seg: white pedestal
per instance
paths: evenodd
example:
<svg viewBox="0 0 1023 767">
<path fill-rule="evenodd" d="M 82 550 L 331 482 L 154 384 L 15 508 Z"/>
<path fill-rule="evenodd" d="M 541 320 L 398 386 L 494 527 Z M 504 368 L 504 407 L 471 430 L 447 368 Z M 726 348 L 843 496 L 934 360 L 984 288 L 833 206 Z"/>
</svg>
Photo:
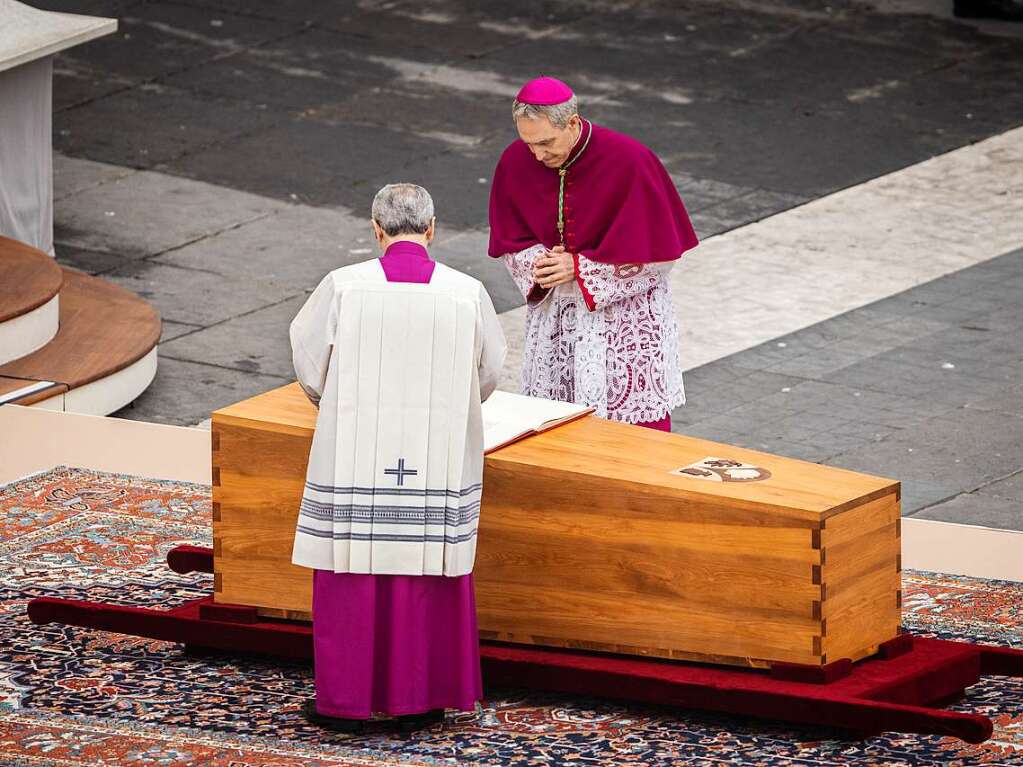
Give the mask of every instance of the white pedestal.
<svg viewBox="0 0 1023 767">
<path fill-rule="evenodd" d="M 21 241 L 53 256 L 52 113 L 52 57 L 57 52 L 115 31 L 118 21 L 112 19 L 43 11 L 13 0 L 0 0 L 0 234 Z"/>
</svg>

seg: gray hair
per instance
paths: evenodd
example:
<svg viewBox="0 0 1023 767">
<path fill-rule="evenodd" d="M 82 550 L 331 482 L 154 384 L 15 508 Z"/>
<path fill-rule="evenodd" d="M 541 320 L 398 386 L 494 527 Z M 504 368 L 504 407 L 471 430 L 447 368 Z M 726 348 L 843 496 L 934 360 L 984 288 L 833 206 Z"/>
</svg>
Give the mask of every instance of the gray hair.
<svg viewBox="0 0 1023 767">
<path fill-rule="evenodd" d="M 555 128 L 564 129 L 572 116 L 578 114 L 578 98 L 574 95 L 568 100 L 559 104 L 547 105 L 537 105 L 520 102 L 516 99 L 513 104 L 512 113 L 515 120 L 522 118 L 531 119 L 536 119 L 540 117 L 546 117 Z"/>
<path fill-rule="evenodd" d="M 372 218 L 390 238 L 402 234 L 423 234 L 427 232 L 434 217 L 434 203 L 428 191 L 422 187 L 411 183 L 398 183 L 385 185 L 376 195 L 372 204 Z"/>
</svg>

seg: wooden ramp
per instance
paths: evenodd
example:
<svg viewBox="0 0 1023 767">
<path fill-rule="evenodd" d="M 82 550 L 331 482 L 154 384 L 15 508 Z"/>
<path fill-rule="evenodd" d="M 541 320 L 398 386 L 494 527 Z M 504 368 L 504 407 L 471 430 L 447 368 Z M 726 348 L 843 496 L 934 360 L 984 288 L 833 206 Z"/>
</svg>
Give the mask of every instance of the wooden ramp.
<svg viewBox="0 0 1023 767">
<path fill-rule="evenodd" d="M 59 324 L 44 342 L 0 365 L 0 404 L 36 405 L 61 410 L 104 415 L 121 408 L 140 394 L 151 382 L 156 370 L 156 347 L 161 333 L 161 320 L 153 307 L 131 292 L 79 271 L 58 266 L 50 256 L 13 240 L 0 237 L 0 319 L 22 323 L 18 338 L 26 334 L 25 317 L 50 305 Z"/>
</svg>

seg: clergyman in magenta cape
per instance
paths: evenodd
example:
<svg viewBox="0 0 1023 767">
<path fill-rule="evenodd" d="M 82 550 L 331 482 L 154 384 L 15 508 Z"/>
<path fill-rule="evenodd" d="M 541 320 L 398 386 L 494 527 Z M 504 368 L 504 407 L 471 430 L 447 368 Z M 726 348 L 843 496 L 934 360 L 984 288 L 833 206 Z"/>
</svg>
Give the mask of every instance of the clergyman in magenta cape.
<svg viewBox="0 0 1023 767">
<path fill-rule="evenodd" d="M 618 264 L 672 261 L 698 244 L 694 229 L 674 183 L 655 154 L 634 139 L 584 120 L 581 137 L 569 159 L 582 152 L 567 174 L 565 196 L 565 248 L 593 261 Z M 493 178 L 489 210 L 491 226 L 489 256 L 500 257 L 539 243 L 551 248 L 561 243 L 557 228 L 559 173 L 537 161 L 522 140 L 516 140 L 502 153 Z"/>
</svg>

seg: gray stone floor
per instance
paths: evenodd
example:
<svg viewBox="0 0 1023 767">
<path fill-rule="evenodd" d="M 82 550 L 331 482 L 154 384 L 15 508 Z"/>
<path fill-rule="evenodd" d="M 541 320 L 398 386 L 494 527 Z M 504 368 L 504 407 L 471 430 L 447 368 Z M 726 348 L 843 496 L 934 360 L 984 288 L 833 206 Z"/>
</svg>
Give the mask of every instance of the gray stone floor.
<svg viewBox="0 0 1023 767">
<path fill-rule="evenodd" d="M 482 256 L 490 175 L 501 148 L 514 137 L 508 106 L 518 84 L 542 71 L 559 75 L 577 87 L 585 115 L 637 137 L 660 154 L 683 194 L 701 237 L 719 233 L 1023 124 L 1022 25 L 954 20 L 947 0 L 762 0 L 560 0 L 469 3 L 465 0 L 395 0 L 362 2 L 203 0 L 30 0 L 42 8 L 118 16 L 120 32 L 56 57 L 54 147 L 63 156 L 106 163 L 85 173 L 79 187 L 72 168 L 56 206 L 56 246 L 60 261 L 96 273 L 147 296 L 166 319 L 159 374 L 152 387 L 122 416 L 179 424 L 196 423 L 215 408 L 290 379 L 285 325 L 309 287 L 328 269 L 368 257 L 366 217 L 373 192 L 385 181 L 413 179 L 433 191 L 442 227 L 434 255 L 483 279 L 501 311 L 521 303 L 502 268 Z M 963 367 L 930 371 L 922 349 L 901 349 L 913 338 L 934 345 L 934 334 L 952 334 L 949 350 L 973 353 L 972 332 L 985 352 L 969 380 L 979 394 L 1015 359 L 1001 325 L 977 332 L 946 322 L 953 315 L 917 316 L 893 299 L 837 320 L 831 333 L 849 324 L 848 337 L 779 341 L 693 372 L 688 381 L 692 406 L 679 413 L 677 426 L 736 441 L 757 440 L 779 452 L 869 468 L 883 446 L 893 463 L 882 471 L 906 478 L 907 507 L 953 499 L 920 512 L 981 521 L 979 478 L 955 462 L 954 450 L 970 451 L 993 479 L 1022 451 L 1006 430 L 1015 421 L 982 406 L 956 409 L 942 383 L 966 378 Z M 880 390 L 868 387 L 875 363 L 888 379 Z M 114 179 L 124 170 L 123 182 L 90 189 L 98 174 Z M 956 292 L 974 284 L 954 282 L 948 303 L 967 299 Z M 998 449 L 979 461 L 990 431 Z M 1006 408 L 1019 393 L 1000 388 Z M 828 397 L 847 388 L 854 403 Z"/>
<path fill-rule="evenodd" d="M 920 518 L 963 522 L 1017 530 L 1023 527 L 1023 256 L 1022 249 L 688 372 L 689 404 L 673 413 L 674 431 L 899 479 L 903 482 L 903 514 Z"/>
<path fill-rule="evenodd" d="M 155 169 L 288 201 L 344 208 L 363 218 L 374 189 L 400 176 L 417 179 L 434 192 L 443 224 L 461 231 L 486 225 L 486 184 L 499 151 L 514 135 L 507 111 L 517 85 L 542 70 L 557 73 L 577 86 L 586 115 L 649 143 L 676 176 L 704 237 L 1005 130 L 1023 121 L 1023 91 L 1017 85 L 1023 42 L 922 12 L 943 13 L 949 2 L 917 0 L 902 13 L 881 13 L 855 0 L 714 0 L 575 1 L 469 3 L 462 0 L 326 3 L 319 0 L 140 2 L 129 0 L 38 0 L 43 7 L 117 15 L 122 22 L 118 35 L 85 45 L 57 58 L 55 148 L 62 153 L 134 168 Z"/>
</svg>

